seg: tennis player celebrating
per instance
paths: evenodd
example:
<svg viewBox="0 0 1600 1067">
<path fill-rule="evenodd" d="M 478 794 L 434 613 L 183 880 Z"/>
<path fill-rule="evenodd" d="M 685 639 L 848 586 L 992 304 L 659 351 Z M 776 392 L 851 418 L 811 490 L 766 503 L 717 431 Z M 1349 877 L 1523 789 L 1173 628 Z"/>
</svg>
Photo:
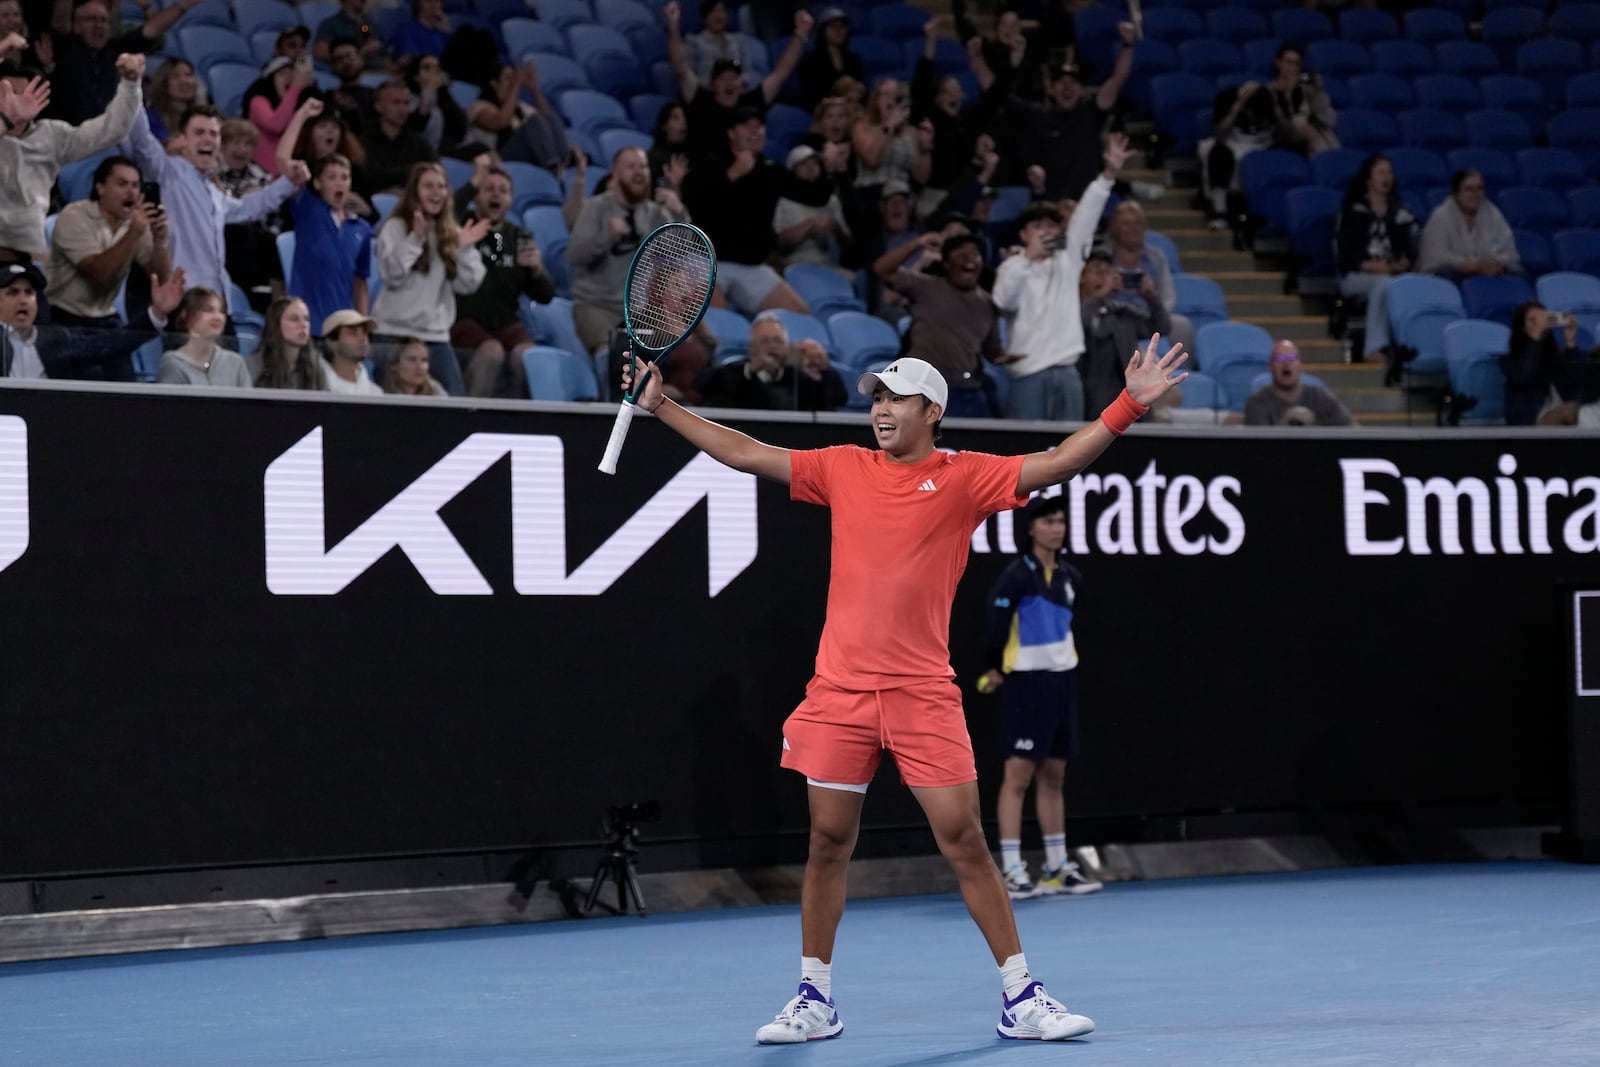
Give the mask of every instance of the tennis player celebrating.
<svg viewBox="0 0 1600 1067">
<path fill-rule="evenodd" d="M 999 965 L 1003 988 L 1000 1037 L 1065 1040 L 1093 1030 L 1090 1019 L 1069 1012 L 1028 972 L 1006 889 L 981 827 L 974 755 L 948 653 L 950 610 L 975 527 L 989 515 L 1019 506 L 1037 489 L 1069 480 L 1090 464 L 1166 390 L 1187 376 L 1177 370 L 1188 358 L 1178 347 L 1159 357 L 1156 338 L 1127 365 L 1126 388 L 1099 418 L 1048 451 L 1013 457 L 936 450 L 935 443 L 947 398 L 947 383 L 931 364 L 909 356 L 857 381 L 858 391 L 872 396 L 871 425 L 878 450 L 852 446 L 794 451 L 773 447 L 698 416 L 662 396 L 659 373 L 649 373 L 637 402 L 704 452 L 735 469 L 791 485 L 792 499 L 828 506 L 832 513 L 832 560 L 827 613 L 812 682 L 783 729 L 782 765 L 806 775 L 811 818 L 810 849 L 802 889 L 802 958 L 799 991 L 774 1021 L 756 1031 L 760 1043 L 789 1043 L 835 1037 L 844 1029 L 831 996 L 831 958 L 846 899 L 846 867 L 856 841 L 864 797 L 885 748 L 892 753 L 960 883 L 963 899 Z"/>
</svg>

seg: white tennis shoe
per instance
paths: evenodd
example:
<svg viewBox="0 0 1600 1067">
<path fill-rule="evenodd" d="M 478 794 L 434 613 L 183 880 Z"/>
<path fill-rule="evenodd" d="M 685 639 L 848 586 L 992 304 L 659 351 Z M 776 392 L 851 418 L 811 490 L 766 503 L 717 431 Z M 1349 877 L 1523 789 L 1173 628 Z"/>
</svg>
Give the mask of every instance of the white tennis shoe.
<svg viewBox="0 0 1600 1067">
<path fill-rule="evenodd" d="M 1003 1009 L 997 1032 L 1001 1038 L 1061 1041 L 1088 1034 L 1094 1030 L 1094 1023 L 1089 1018 L 1069 1012 L 1063 1004 L 1049 996 L 1040 982 L 1034 980 L 1014 999 L 1003 998 Z"/>
<path fill-rule="evenodd" d="M 760 1027 L 755 1034 L 759 1044 L 797 1043 L 834 1038 L 843 1032 L 843 1026 L 832 1000 L 824 997 L 809 983 L 801 982 L 797 994 L 772 1022 Z"/>
</svg>

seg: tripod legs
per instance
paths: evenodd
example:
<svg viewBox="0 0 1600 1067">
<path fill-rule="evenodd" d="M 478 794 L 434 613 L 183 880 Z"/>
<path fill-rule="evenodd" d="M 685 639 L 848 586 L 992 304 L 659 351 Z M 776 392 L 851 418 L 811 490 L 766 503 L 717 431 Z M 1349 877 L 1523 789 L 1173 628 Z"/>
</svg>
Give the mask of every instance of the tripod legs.
<svg viewBox="0 0 1600 1067">
<path fill-rule="evenodd" d="M 628 856 L 621 854 L 612 854 L 600 862 L 584 902 L 582 914 L 588 915 L 597 903 L 606 881 L 611 879 L 616 883 L 617 905 L 616 910 L 619 915 L 627 912 L 630 900 L 637 913 L 643 918 L 647 913 L 644 899 L 633 862 Z"/>
</svg>

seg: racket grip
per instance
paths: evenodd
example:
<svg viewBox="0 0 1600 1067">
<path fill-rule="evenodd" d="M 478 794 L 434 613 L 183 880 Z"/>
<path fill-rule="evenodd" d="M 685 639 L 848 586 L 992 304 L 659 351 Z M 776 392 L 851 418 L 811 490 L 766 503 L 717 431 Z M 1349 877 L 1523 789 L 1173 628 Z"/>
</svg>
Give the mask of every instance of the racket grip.
<svg viewBox="0 0 1600 1067">
<path fill-rule="evenodd" d="M 615 474 L 618 459 L 632 420 L 638 409 L 633 402 L 623 401 L 621 405 L 603 456 L 598 466 L 600 472 L 610 475 Z"/>
</svg>

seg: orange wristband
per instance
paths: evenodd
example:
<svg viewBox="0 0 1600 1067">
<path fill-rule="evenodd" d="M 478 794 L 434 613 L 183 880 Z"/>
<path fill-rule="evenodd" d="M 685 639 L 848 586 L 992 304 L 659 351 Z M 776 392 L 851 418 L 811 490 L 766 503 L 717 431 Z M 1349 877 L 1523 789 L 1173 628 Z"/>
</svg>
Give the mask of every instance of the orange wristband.
<svg viewBox="0 0 1600 1067">
<path fill-rule="evenodd" d="M 1104 409 L 1100 416 L 1101 420 L 1114 435 L 1121 435 L 1148 410 L 1147 406 L 1140 404 L 1124 389 L 1114 401 Z"/>
</svg>

